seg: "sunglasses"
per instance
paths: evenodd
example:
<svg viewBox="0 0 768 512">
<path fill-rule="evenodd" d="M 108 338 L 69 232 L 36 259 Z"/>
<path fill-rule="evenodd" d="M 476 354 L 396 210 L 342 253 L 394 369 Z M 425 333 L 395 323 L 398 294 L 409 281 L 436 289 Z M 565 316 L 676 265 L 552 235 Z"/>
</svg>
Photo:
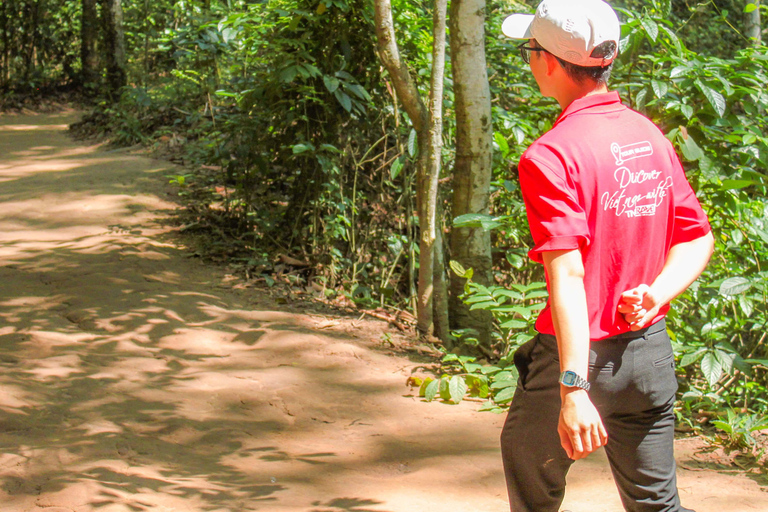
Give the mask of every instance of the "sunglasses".
<svg viewBox="0 0 768 512">
<path fill-rule="evenodd" d="M 526 65 L 530 63 L 530 56 L 531 52 L 538 51 L 542 51 L 547 52 L 547 50 L 543 48 L 537 48 L 526 46 L 529 41 L 526 41 L 515 47 L 520 51 L 522 59 Z"/>
</svg>

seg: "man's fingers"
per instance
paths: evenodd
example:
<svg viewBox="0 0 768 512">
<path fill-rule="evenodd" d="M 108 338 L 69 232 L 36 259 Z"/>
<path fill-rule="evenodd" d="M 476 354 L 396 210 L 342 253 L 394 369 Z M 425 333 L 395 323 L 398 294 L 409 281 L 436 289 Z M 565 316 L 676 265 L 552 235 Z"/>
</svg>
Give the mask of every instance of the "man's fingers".
<svg viewBox="0 0 768 512">
<path fill-rule="evenodd" d="M 566 452 L 567 456 L 573 460 L 573 448 L 568 434 L 564 432 L 560 429 L 558 429 L 558 433 L 560 438 L 561 445 Z"/>
<path fill-rule="evenodd" d="M 601 441 L 601 445 L 606 445 L 608 440 L 608 434 L 601 420 L 601 422 L 598 425 L 598 433 Z"/>
<path fill-rule="evenodd" d="M 600 447 L 605 445 L 605 443 L 600 433 L 600 428 L 599 430 L 600 425 L 592 430 L 592 444 L 595 450 Z"/>
<path fill-rule="evenodd" d="M 581 437 L 580 433 L 576 432 L 571 435 L 570 440 L 571 444 L 573 448 L 573 453 L 571 457 L 572 459 L 577 460 L 584 457 L 584 453 L 583 446 Z"/>
<path fill-rule="evenodd" d="M 593 429 L 591 428 L 581 432 L 580 436 L 582 440 L 583 447 L 583 451 L 585 456 L 594 451 L 598 446 L 596 445 L 593 446 Z"/>
</svg>

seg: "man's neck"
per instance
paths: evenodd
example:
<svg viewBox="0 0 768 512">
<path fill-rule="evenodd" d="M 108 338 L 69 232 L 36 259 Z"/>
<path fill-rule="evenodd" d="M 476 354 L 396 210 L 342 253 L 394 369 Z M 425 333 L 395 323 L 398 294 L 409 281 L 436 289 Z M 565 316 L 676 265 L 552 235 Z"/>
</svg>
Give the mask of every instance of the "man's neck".
<svg viewBox="0 0 768 512">
<path fill-rule="evenodd" d="M 570 87 L 562 87 L 556 97 L 556 99 L 564 112 L 570 105 L 570 104 L 579 99 L 598 94 L 603 94 L 608 92 L 608 87 L 604 84 L 600 84 L 595 87 L 594 84 L 590 84 L 582 86 L 572 83 Z"/>
</svg>

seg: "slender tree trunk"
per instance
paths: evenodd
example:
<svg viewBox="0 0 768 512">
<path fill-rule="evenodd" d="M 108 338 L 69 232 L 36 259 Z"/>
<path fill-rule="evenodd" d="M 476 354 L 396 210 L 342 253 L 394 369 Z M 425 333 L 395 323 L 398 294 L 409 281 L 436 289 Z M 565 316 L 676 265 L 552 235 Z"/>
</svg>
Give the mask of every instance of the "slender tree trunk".
<svg viewBox="0 0 768 512">
<path fill-rule="evenodd" d="M 126 68 L 126 61 L 123 24 L 123 13 L 121 0 L 102 0 L 103 4 L 102 12 L 104 20 L 105 40 L 104 54 L 106 65 L 108 87 L 111 94 L 114 95 L 127 83 Z"/>
<path fill-rule="evenodd" d="M 82 85 L 88 90 L 92 90 L 98 79 L 98 56 L 96 50 L 96 44 L 98 36 L 98 25 L 97 0 L 82 0 L 81 39 L 81 65 L 82 69 L 81 80 Z"/>
<path fill-rule="evenodd" d="M 762 44 L 761 37 L 761 23 L 760 4 L 760 0 L 746 0 L 745 5 L 753 4 L 758 7 L 750 12 L 744 13 L 745 31 L 745 36 L 750 39 L 753 46 L 759 46 Z"/>
<path fill-rule="evenodd" d="M 34 53 L 36 40 L 37 26 L 37 18 L 38 4 L 36 2 L 25 4 L 24 15 L 24 19 L 30 21 L 25 28 L 23 51 L 26 53 L 24 61 L 25 65 L 23 76 L 24 82 L 28 83 L 30 79 L 33 68 Z"/>
<path fill-rule="evenodd" d="M 439 220 L 443 218 L 444 211 L 442 198 L 438 196 L 437 222 L 434 255 L 433 279 L 435 292 L 433 306 L 434 316 L 435 336 L 446 343 L 450 340 L 449 296 L 446 275 L 447 269 L 445 263 L 445 247 L 443 239 L 443 223 Z"/>
<path fill-rule="evenodd" d="M 489 200 L 492 169 L 492 138 L 491 105 L 484 46 L 485 0 L 452 0 L 450 17 L 452 73 L 453 72 L 456 118 L 456 154 L 453 179 L 452 213 L 454 217 L 469 213 L 487 214 L 489 210 Z M 491 280 L 491 252 L 490 233 L 480 228 L 453 228 L 450 237 L 451 257 L 463 266 L 474 270 L 473 280 L 487 286 Z M 454 328 L 472 328 L 478 331 L 480 342 L 487 343 L 490 338 L 492 318 L 490 313 L 482 310 L 472 311 L 458 298 L 464 291 L 465 279 L 451 272 L 450 317 Z"/>
<path fill-rule="evenodd" d="M 437 211 L 438 183 L 441 166 L 442 140 L 442 111 L 445 53 L 447 0 L 435 0 L 433 20 L 433 64 L 431 82 L 429 108 L 425 107 L 405 62 L 401 59 L 396 41 L 390 0 L 375 0 L 375 23 L 379 55 L 391 78 L 397 94 L 417 133 L 419 151 L 417 189 L 417 207 L 420 231 L 420 243 L 417 309 L 417 328 L 421 334 L 438 334 L 447 336 L 448 325 L 435 326 L 435 319 L 447 323 L 447 314 L 440 311 L 435 315 L 435 296 L 436 292 L 435 273 L 445 271 L 440 266 L 443 257 L 436 258 L 436 251 L 442 249 L 437 230 Z M 441 286 L 443 279 L 438 278 L 437 285 Z M 438 306 L 445 303 L 439 299 Z"/>
<path fill-rule="evenodd" d="M 438 220 L 439 178 L 442 167 L 443 103 L 445 68 L 447 15 L 447 0 L 435 0 L 433 15 L 433 44 L 430 94 L 428 110 L 429 121 L 427 154 L 426 165 L 423 169 L 424 200 L 419 205 L 419 215 L 421 230 L 419 300 L 425 312 L 433 312 L 431 326 L 419 321 L 422 332 L 444 335 L 443 341 L 447 339 L 449 327 L 445 325 L 435 325 L 448 320 L 448 313 L 440 309 L 447 309 L 444 273 L 444 268 L 440 264 L 444 260 L 441 228 L 441 224 Z"/>
<path fill-rule="evenodd" d="M 9 18 L 8 13 L 11 8 L 10 2 L 2 2 L 0 5 L 0 31 L 2 31 L 2 38 L 0 39 L 2 46 L 0 49 L 0 88 L 5 87 L 8 81 L 10 60 L 8 56 L 10 48 L 9 39 Z"/>
</svg>

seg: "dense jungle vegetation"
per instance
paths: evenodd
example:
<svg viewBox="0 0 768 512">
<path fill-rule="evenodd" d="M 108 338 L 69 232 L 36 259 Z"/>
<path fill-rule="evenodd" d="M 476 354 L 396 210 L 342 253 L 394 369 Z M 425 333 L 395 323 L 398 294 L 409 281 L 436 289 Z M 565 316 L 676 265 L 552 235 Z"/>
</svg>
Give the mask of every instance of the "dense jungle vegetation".
<svg viewBox="0 0 768 512">
<path fill-rule="evenodd" d="M 420 161 L 418 135 L 381 61 L 374 26 L 374 1 L 354 0 L 3 0 L 0 10 L 0 109 L 21 108 L 53 94 L 75 93 L 91 105 L 77 132 L 108 138 L 113 145 L 145 145 L 182 164 L 185 172 L 169 177 L 185 206 L 185 232 L 206 234 L 205 256 L 232 266 L 267 287 L 283 282 L 338 304 L 373 310 L 406 324 L 418 308 Z M 718 427 L 716 439 L 730 447 L 752 448 L 756 431 L 768 427 L 768 125 L 766 121 L 768 54 L 760 41 L 760 6 L 758 0 L 615 0 L 623 22 L 621 52 L 611 81 L 625 102 L 654 120 L 678 149 L 691 182 L 711 220 L 718 247 L 706 272 L 674 305 L 668 321 L 674 337 L 680 380 L 679 419 L 693 429 Z M 510 401 L 516 377 L 508 359 L 516 346 L 532 337 L 532 323 L 546 295 L 541 268 L 526 259 L 529 236 L 514 168 L 526 146 L 550 127 L 560 110 L 552 100 L 542 98 L 512 42 L 500 37 L 500 24 L 507 13 L 533 9 L 536 1 L 489 0 L 485 6 L 485 47 L 492 116 L 492 168 L 488 211 L 458 215 L 452 211 L 457 125 L 450 47 L 444 84 L 441 161 L 438 192 L 439 232 L 446 235 L 463 228 L 490 231 L 491 267 L 485 280 L 468 264 L 453 260 L 448 243 L 440 241 L 438 250 L 448 263 L 435 271 L 461 279 L 464 302 L 494 323 L 489 336 L 481 336 L 474 327 L 452 323 L 450 336 L 442 341 L 444 374 L 417 384 L 425 397 L 457 402 L 467 395 L 488 399 L 485 408 L 498 410 Z M 392 0 L 398 45 L 418 91 L 427 98 L 433 69 L 432 2 Z"/>
</svg>

